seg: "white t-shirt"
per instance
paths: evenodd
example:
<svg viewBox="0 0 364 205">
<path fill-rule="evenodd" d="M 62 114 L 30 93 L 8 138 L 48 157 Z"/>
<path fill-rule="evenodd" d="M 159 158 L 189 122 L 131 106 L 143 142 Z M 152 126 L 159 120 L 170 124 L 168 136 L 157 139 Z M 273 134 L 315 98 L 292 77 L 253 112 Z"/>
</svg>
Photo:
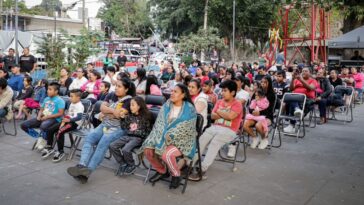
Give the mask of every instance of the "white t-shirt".
<svg viewBox="0 0 364 205">
<path fill-rule="evenodd" d="M 201 114 L 203 116 L 204 122 L 203 126 L 204 128 L 207 124 L 208 107 L 208 97 L 205 93 L 201 92 L 195 99 L 193 103 L 195 104 L 199 103 L 203 103 L 205 106 L 205 108 L 198 114 Z"/>
<path fill-rule="evenodd" d="M 112 82 L 109 76 L 107 75 L 106 74 L 103 80 L 110 83 L 111 86 L 110 87 L 109 92 L 114 92 L 115 90 L 115 88 L 116 86 L 112 84 Z M 117 74 L 113 74 L 115 75 L 111 78 L 115 81 L 117 80 Z"/>
<path fill-rule="evenodd" d="M 86 90 L 93 90 L 95 85 L 95 83 L 93 82 L 89 82 L 86 86 Z M 95 95 L 91 93 L 87 96 L 87 98 L 91 98 L 96 99 Z"/>
<path fill-rule="evenodd" d="M 140 84 L 138 79 L 134 81 L 135 87 L 136 85 L 136 90 L 143 90 L 145 93 L 146 89 L 146 80 L 143 80 Z"/>
<path fill-rule="evenodd" d="M 77 78 L 73 79 L 73 80 L 70 86 L 69 85 L 69 90 L 78 89 L 80 89 L 82 85 L 84 85 L 87 81 L 88 80 L 84 77 L 80 78 L 82 79 Z"/>
<path fill-rule="evenodd" d="M 249 93 L 243 89 L 242 89 L 238 92 L 237 93 L 235 98 L 239 100 L 245 100 L 245 102 L 249 101 L 250 97 Z"/>
<path fill-rule="evenodd" d="M 77 103 L 71 103 L 68 110 L 68 116 L 70 116 L 70 118 L 74 118 L 77 117 L 78 113 L 79 113 L 83 114 L 84 112 L 84 107 L 82 103 L 83 102 L 79 102 Z M 82 120 L 80 120 L 75 122 L 79 125 L 81 125 Z"/>
</svg>

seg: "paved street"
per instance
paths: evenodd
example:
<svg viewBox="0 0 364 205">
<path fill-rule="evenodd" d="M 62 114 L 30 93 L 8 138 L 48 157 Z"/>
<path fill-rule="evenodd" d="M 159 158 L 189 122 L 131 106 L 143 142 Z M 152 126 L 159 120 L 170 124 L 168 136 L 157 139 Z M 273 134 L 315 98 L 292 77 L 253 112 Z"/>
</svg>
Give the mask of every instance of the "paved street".
<svg viewBox="0 0 364 205">
<path fill-rule="evenodd" d="M 354 122 L 348 124 L 330 121 L 329 124 L 308 130 L 307 136 L 296 143 L 294 138 L 284 137 L 282 147 L 271 152 L 247 149 L 248 160 L 244 163 L 239 165 L 236 172 L 231 172 L 231 165 L 221 162 L 215 162 L 208 172 L 208 179 L 198 183 L 190 182 L 185 195 L 180 194 L 180 190 L 169 191 L 167 183 L 158 183 L 154 188 L 149 184 L 143 185 L 142 178 L 135 176 L 125 178 L 115 177 L 111 168 L 116 166 L 113 161 L 105 160 L 102 166 L 92 175 L 87 184 L 82 185 L 77 182 L 66 173 L 66 168 L 77 163 L 77 155 L 73 161 L 65 161 L 57 164 L 39 159 L 41 154 L 31 150 L 33 140 L 20 131 L 17 137 L 5 136 L 1 132 L 0 141 L 0 205 L 65 204 L 84 205 L 97 204 L 103 205 L 112 204 L 183 204 L 252 204 L 256 205 L 265 204 L 307 204 L 311 205 L 356 204 L 364 204 L 364 140 L 363 136 L 364 114 L 364 106 L 360 106 L 354 109 L 355 117 Z"/>
</svg>

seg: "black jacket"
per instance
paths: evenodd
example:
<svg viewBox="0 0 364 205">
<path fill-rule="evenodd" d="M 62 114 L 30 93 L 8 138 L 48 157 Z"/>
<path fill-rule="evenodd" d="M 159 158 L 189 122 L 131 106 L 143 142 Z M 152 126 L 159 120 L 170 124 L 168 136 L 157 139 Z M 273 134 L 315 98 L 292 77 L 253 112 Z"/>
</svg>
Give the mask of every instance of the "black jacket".
<svg viewBox="0 0 364 205">
<path fill-rule="evenodd" d="M 324 78 L 320 78 L 318 81 L 320 85 L 320 87 L 323 91 L 323 93 L 319 95 L 322 98 L 328 98 L 332 92 L 331 84 L 329 80 L 330 79 Z"/>
</svg>

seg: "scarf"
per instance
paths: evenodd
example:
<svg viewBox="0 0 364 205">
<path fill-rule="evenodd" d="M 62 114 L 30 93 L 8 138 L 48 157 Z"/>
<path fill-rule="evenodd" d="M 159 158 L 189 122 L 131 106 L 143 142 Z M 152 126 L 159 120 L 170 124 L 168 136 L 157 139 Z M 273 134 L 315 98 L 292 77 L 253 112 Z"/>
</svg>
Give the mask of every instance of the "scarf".
<svg viewBox="0 0 364 205">
<path fill-rule="evenodd" d="M 172 110 L 173 102 L 167 101 L 162 107 L 159 113 L 155 123 L 153 129 L 147 138 L 144 142 L 141 150 L 144 150 L 146 148 L 154 149 L 156 154 L 162 156 L 165 150 L 168 145 L 173 145 L 177 147 L 183 154 L 186 158 L 192 159 L 196 152 L 196 120 L 197 118 L 196 111 L 193 105 L 187 102 L 183 103 L 181 111 L 176 119 L 169 123 L 168 120 L 169 115 Z M 166 137 L 168 134 L 171 140 L 167 140 Z"/>
</svg>

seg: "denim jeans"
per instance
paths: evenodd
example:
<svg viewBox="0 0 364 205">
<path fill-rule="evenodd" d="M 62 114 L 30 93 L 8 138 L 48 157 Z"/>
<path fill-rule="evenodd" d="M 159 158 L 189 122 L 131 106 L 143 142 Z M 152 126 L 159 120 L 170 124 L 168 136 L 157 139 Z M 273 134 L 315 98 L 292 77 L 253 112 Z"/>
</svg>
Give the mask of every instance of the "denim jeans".
<svg viewBox="0 0 364 205">
<path fill-rule="evenodd" d="M 115 128 L 115 130 L 110 130 L 106 132 L 104 132 L 104 127 L 106 126 L 102 123 L 90 133 L 86 136 L 83 146 L 81 154 L 80 164 L 86 166 L 92 171 L 94 171 L 104 158 L 104 156 L 108 149 L 110 144 L 121 137 L 124 136 L 124 130 L 120 128 Z M 94 150 L 93 146 L 96 146 L 96 149 Z"/>
<path fill-rule="evenodd" d="M 294 112 L 297 108 L 301 109 L 298 102 L 289 102 L 288 104 L 287 102 L 288 113 L 286 113 L 290 116 L 294 116 Z M 290 120 L 290 124 L 294 125 L 297 122 L 294 120 Z"/>
<path fill-rule="evenodd" d="M 50 126 L 57 123 L 56 119 L 49 119 L 44 121 L 40 121 L 35 118 L 32 119 L 28 120 L 27 120 L 22 123 L 20 127 L 21 127 L 22 130 L 28 134 L 29 134 L 29 129 L 35 128 L 39 128 L 41 132 L 42 136 L 46 141 L 48 137 L 47 134 L 47 133 L 49 130 Z"/>
<path fill-rule="evenodd" d="M 7 111 L 4 109 L 0 109 L 0 118 L 3 118 L 7 115 Z"/>
</svg>

